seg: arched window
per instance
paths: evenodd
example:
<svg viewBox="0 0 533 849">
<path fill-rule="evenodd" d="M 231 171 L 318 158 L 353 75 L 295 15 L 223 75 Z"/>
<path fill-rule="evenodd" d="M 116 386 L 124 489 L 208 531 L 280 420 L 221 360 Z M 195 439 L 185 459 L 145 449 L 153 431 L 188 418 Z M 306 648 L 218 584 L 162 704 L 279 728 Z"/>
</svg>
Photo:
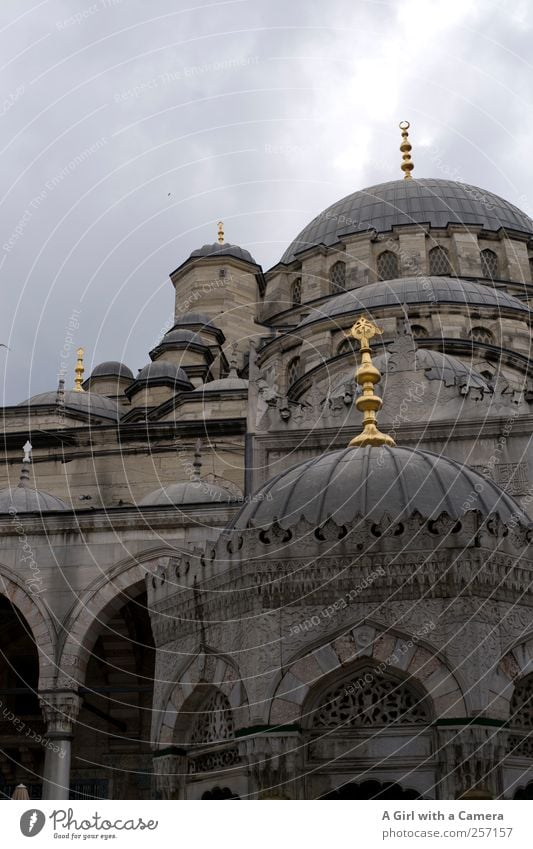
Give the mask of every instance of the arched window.
<svg viewBox="0 0 533 849">
<path fill-rule="evenodd" d="M 294 357 L 289 363 L 287 369 L 287 386 L 289 387 L 293 385 L 301 376 L 301 362 L 299 357 Z"/>
<path fill-rule="evenodd" d="M 302 301 L 302 281 L 300 276 L 293 281 L 291 288 L 291 301 L 293 307 L 301 305 Z"/>
<path fill-rule="evenodd" d="M 345 291 L 346 277 L 346 266 L 344 262 L 338 260 L 330 269 L 331 294 L 337 294 Z"/>
<path fill-rule="evenodd" d="M 425 338 L 429 337 L 429 332 L 424 326 L 415 324 L 411 326 L 411 330 L 412 334 L 415 339 Z"/>
<path fill-rule="evenodd" d="M 495 252 L 489 249 L 481 250 L 480 256 L 481 260 L 481 269 L 482 277 L 491 279 L 493 280 L 498 278 L 499 274 L 498 256 Z"/>
<path fill-rule="evenodd" d="M 430 275 L 440 276 L 441 275 L 452 275 L 452 269 L 447 249 L 441 246 L 436 246 L 429 251 L 429 271 Z"/>
<path fill-rule="evenodd" d="M 528 675 L 519 681 L 515 686 L 510 705 L 510 723 L 513 727 L 530 730 L 533 726 L 533 675 Z"/>
<path fill-rule="evenodd" d="M 472 341 L 479 342 L 486 344 L 494 344 L 494 337 L 490 330 L 481 326 L 476 326 L 470 329 L 469 335 Z"/>
<path fill-rule="evenodd" d="M 508 755 L 515 757 L 526 757 L 530 759 L 533 755 L 533 736 L 531 732 L 533 725 L 533 675 L 529 674 L 516 682 L 510 704 L 509 726 L 518 733 L 508 735 Z M 520 793 L 531 793 L 533 789 L 533 782 L 525 788 L 521 788 Z M 515 795 L 515 798 L 532 798 L 532 795 Z"/>
<path fill-rule="evenodd" d="M 379 254 L 377 258 L 377 265 L 378 279 L 382 281 L 385 280 L 396 279 L 399 275 L 397 256 L 391 251 L 387 250 Z"/>
<path fill-rule="evenodd" d="M 312 713 L 312 728 L 336 728 L 343 730 L 368 727 L 372 728 L 394 724 L 428 724 L 430 720 L 429 712 L 424 702 L 406 683 L 392 678 L 378 677 L 375 671 L 366 669 L 356 674 L 352 678 L 334 686 L 324 694 L 318 706 Z"/>
<path fill-rule="evenodd" d="M 529 264 L 531 276 L 531 277 L 533 281 L 533 257 L 530 257 L 529 260 Z"/>
<path fill-rule="evenodd" d="M 217 689 L 202 703 L 195 719 L 190 738 L 191 743 L 202 744 L 222 742 L 234 737 L 234 726 L 232 710 L 227 697 Z"/>
</svg>

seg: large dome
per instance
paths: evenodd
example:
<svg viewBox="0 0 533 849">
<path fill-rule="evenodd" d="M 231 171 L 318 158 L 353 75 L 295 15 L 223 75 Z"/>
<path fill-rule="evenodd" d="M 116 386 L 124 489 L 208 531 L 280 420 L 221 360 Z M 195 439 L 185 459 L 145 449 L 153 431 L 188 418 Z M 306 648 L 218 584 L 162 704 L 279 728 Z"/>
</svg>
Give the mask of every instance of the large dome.
<svg viewBox="0 0 533 849">
<path fill-rule="evenodd" d="M 351 194 L 333 204 L 310 222 L 290 245 L 281 258 L 281 263 L 288 263 L 295 259 L 298 253 L 319 245 L 332 246 L 350 234 L 375 230 L 379 233 L 389 232 L 393 227 L 413 224 L 427 224 L 432 227 L 445 227 L 449 224 L 461 224 L 474 227 L 480 227 L 487 231 L 496 232 L 503 228 L 529 234 L 533 234 L 533 221 L 517 207 L 491 192 L 463 183 L 440 179 L 402 179 L 377 185 Z"/>
<path fill-rule="evenodd" d="M 460 519 L 467 511 L 478 510 L 485 516 L 497 513 L 504 522 L 514 519 L 528 526 L 531 522 L 518 504 L 490 480 L 457 462 L 430 452 L 404 447 L 382 447 L 347 448 L 328 453 L 290 468 L 265 484 L 239 513 L 233 524 L 235 528 L 259 527 L 266 528 L 277 522 L 284 528 L 292 527 L 303 517 L 318 527 L 331 518 L 340 525 L 348 523 L 360 516 L 379 522 L 386 514 L 394 521 L 418 512 L 426 518 L 436 518 L 445 512 L 453 519 Z"/>
<path fill-rule="evenodd" d="M 330 297 L 318 306 L 310 308 L 309 314 L 300 322 L 299 327 L 324 318 L 331 318 L 345 314 L 354 314 L 361 310 L 371 312 L 377 308 L 407 304 L 459 304 L 465 306 L 493 307 L 499 310 L 508 309 L 524 313 L 530 313 L 527 305 L 504 291 L 468 280 L 442 276 L 424 277 L 408 277 L 374 283 Z"/>
</svg>

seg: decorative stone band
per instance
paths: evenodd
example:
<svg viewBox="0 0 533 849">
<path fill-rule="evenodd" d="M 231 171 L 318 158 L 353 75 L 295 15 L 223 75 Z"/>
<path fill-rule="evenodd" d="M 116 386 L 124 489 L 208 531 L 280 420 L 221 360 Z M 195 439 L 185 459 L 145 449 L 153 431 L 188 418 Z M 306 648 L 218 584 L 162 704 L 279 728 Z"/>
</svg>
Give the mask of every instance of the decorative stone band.
<svg viewBox="0 0 533 849">
<path fill-rule="evenodd" d="M 396 522 L 385 519 L 378 523 L 360 519 L 348 529 L 339 528 L 331 519 L 318 529 L 302 519 L 294 529 L 285 530 L 275 526 L 267 530 L 255 528 L 224 538 L 203 556 L 188 560 L 187 571 L 180 569 L 178 581 L 171 565 L 151 576 L 148 588 L 149 601 L 153 611 L 152 626 L 157 646 L 198 630 L 195 595 L 192 585 L 196 577 L 205 621 L 240 617 L 251 610 L 275 610 L 281 606 L 296 605 L 302 609 L 333 604 L 341 597 L 350 601 L 388 598 L 392 587 L 401 586 L 404 598 L 447 598 L 468 593 L 500 601 L 525 603 L 533 594 L 533 556 L 529 540 L 531 530 L 520 525 L 509 528 L 496 515 L 483 520 L 480 514 L 470 511 L 457 523 L 444 514 L 435 520 L 426 520 L 418 515 Z"/>
</svg>

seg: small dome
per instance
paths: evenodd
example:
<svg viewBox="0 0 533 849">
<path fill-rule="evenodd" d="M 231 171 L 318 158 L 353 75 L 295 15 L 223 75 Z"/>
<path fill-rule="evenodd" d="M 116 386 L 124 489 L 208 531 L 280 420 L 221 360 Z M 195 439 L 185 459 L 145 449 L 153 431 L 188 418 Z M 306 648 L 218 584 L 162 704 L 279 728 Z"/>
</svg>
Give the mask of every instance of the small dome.
<svg viewBox="0 0 533 849">
<path fill-rule="evenodd" d="M 493 482 L 454 460 L 429 452 L 411 448 L 382 446 L 347 448 L 328 453 L 290 468 L 265 484 L 239 513 L 232 526 L 241 529 L 251 526 L 267 528 L 277 521 L 284 529 L 295 525 L 302 516 L 318 527 L 332 517 L 339 525 L 351 522 L 359 516 L 379 522 L 386 514 L 394 521 L 417 512 L 429 519 L 446 512 L 455 521 L 471 510 L 478 510 L 485 516 L 498 513 L 503 522 L 517 519 L 529 527 L 530 521 L 519 505 Z"/>
<path fill-rule="evenodd" d="M 192 385 L 184 369 L 166 360 L 158 360 L 145 365 L 139 372 L 136 378 L 136 382 L 148 382 L 165 379 L 177 383 L 183 384 L 192 389 Z"/>
<path fill-rule="evenodd" d="M 184 505 L 204 503 L 229 503 L 235 500 L 229 491 L 217 485 L 194 479 L 189 481 L 172 484 L 158 489 L 139 500 L 139 506 L 172 505 Z"/>
<path fill-rule="evenodd" d="M 92 371 L 90 377 L 109 377 L 113 378 L 115 377 L 133 380 L 134 378 L 132 371 L 124 364 L 118 361 L 107 361 L 97 365 Z"/>
<path fill-rule="evenodd" d="M 82 391 L 68 390 L 64 392 L 64 404 L 65 408 L 79 411 L 89 415 L 91 414 L 103 418 L 118 420 L 121 415 L 120 409 L 116 402 L 111 399 L 97 393 Z M 27 400 L 18 404 L 19 407 L 57 406 L 58 402 L 57 397 L 57 391 L 51 391 L 34 396 Z"/>
<path fill-rule="evenodd" d="M 350 234 L 372 231 L 380 233 L 389 232 L 393 227 L 420 224 L 443 228 L 450 224 L 461 224 L 473 227 L 480 227 L 487 231 L 497 232 L 501 229 L 513 230 L 530 235 L 533 231 L 533 222 L 528 216 L 515 206 L 497 195 L 477 187 L 444 179 L 417 179 L 408 180 L 395 180 L 354 192 L 331 205 L 308 224 L 286 250 L 281 259 L 281 263 L 288 263 L 295 259 L 300 252 L 319 245 L 332 246 Z"/>
<path fill-rule="evenodd" d="M 48 493 L 36 490 L 26 485 L 19 484 L 18 486 L 4 489 L 0 491 L 0 514 L 10 513 L 8 512 L 17 513 L 61 511 L 70 509 L 62 500 Z"/>
<path fill-rule="evenodd" d="M 222 244 L 216 243 L 214 244 L 205 244 L 200 248 L 193 251 L 190 255 L 189 259 L 216 256 L 231 256 L 252 264 L 257 265 L 256 261 L 248 251 L 237 245 L 226 243 Z"/>
<path fill-rule="evenodd" d="M 489 286 L 462 279 L 442 276 L 422 277 L 408 277 L 375 283 L 331 297 L 315 308 L 301 321 L 299 327 L 324 318 L 332 318 L 346 314 L 353 314 L 359 311 L 371 311 L 382 307 L 421 303 L 442 304 L 452 303 L 467 306 L 496 307 L 498 309 L 509 309 L 528 314 L 529 310 L 526 304 L 503 291 Z"/>
<path fill-rule="evenodd" d="M 205 347 L 206 343 L 199 334 L 185 328 L 179 328 L 177 329 L 173 329 L 166 333 L 157 347 L 170 346 L 177 346 L 186 347 L 190 344 L 195 344 Z"/>
</svg>

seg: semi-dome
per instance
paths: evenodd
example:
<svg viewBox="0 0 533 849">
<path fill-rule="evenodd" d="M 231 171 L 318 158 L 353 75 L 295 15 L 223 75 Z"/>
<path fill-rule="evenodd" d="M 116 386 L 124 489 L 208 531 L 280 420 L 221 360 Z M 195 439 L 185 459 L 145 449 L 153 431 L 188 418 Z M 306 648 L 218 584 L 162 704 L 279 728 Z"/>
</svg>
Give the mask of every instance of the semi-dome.
<svg viewBox="0 0 533 849">
<path fill-rule="evenodd" d="M 456 357 L 441 352 L 428 349 L 419 348 L 413 351 L 412 369 L 424 370 L 427 380 L 440 380 L 448 387 L 455 385 L 481 389 L 488 392 L 489 388 L 487 382 L 479 372 L 464 363 Z M 355 384 L 353 368 L 349 372 L 337 377 L 329 393 L 333 399 L 344 395 L 347 384 Z M 384 376 L 389 370 L 388 364 L 393 354 L 387 351 L 374 357 L 373 362 Z M 379 385 L 373 389 L 377 394 L 381 394 Z M 360 393 L 360 387 L 355 385 L 356 393 Z"/>
<path fill-rule="evenodd" d="M 295 259 L 300 252 L 319 245 L 332 246 L 348 235 L 366 231 L 387 232 L 397 226 L 424 224 L 434 227 L 445 227 L 449 224 L 461 224 L 494 232 L 502 229 L 528 234 L 533 234 L 533 221 L 517 207 L 493 193 L 471 185 L 443 179 L 417 179 L 397 180 L 384 183 L 355 192 L 334 203 L 310 222 L 290 245 L 281 258 L 281 263 L 288 263 Z"/>
<path fill-rule="evenodd" d="M 252 255 L 245 249 L 239 246 L 228 243 L 215 243 L 213 244 L 206 244 L 191 253 L 189 259 L 209 257 L 220 256 L 230 256 L 255 265 L 257 264 Z"/>
<path fill-rule="evenodd" d="M 122 378 L 133 380 L 133 374 L 129 367 L 118 361 L 107 361 L 97 365 L 92 371 L 90 377 L 92 378 L 99 377 Z"/>
<path fill-rule="evenodd" d="M 467 385 L 471 387 L 480 388 L 488 391 L 489 388 L 487 382 L 479 372 L 464 363 L 458 358 L 439 351 L 421 348 L 417 348 L 413 353 L 413 367 L 424 371 L 428 380 L 441 380 L 446 386 L 461 385 Z M 388 369 L 388 362 L 394 355 L 388 351 L 374 357 L 374 364 L 382 373 L 386 373 Z"/>
<path fill-rule="evenodd" d="M 157 489 L 146 496 L 139 501 L 139 506 L 172 505 L 184 505 L 204 503 L 228 503 L 235 500 L 229 491 L 215 484 L 193 479 L 188 481 L 168 485 Z"/>
<path fill-rule="evenodd" d="M 54 496 L 49 493 L 37 490 L 25 485 L 21 482 L 18 486 L 0 490 L 0 514 L 9 513 L 45 512 L 56 511 L 61 511 L 70 509 L 62 500 Z"/>
<path fill-rule="evenodd" d="M 122 414 L 117 403 L 108 397 L 93 392 L 68 390 L 63 393 L 62 403 L 66 408 L 103 418 L 118 420 Z M 27 406 L 32 408 L 42 406 L 58 406 L 58 391 L 50 391 L 33 396 L 29 399 L 18 404 L 19 407 Z"/>
<path fill-rule="evenodd" d="M 166 360 L 157 360 L 146 365 L 140 370 L 136 378 L 136 382 L 150 382 L 162 380 L 169 380 L 175 383 L 185 384 L 188 389 L 193 387 L 184 369 Z"/>
<path fill-rule="evenodd" d="M 408 277 L 374 283 L 332 297 L 311 309 L 307 316 L 301 321 L 299 327 L 318 320 L 364 311 L 371 312 L 377 308 L 407 304 L 458 304 L 464 306 L 492 307 L 500 310 L 507 309 L 526 314 L 530 312 L 526 304 L 503 291 L 490 286 L 459 278 L 442 276 L 422 277 Z"/>
<path fill-rule="evenodd" d="M 504 522 L 518 520 L 529 526 L 530 521 L 519 505 L 493 482 L 454 460 L 429 452 L 406 447 L 368 446 L 337 450 L 296 465 L 267 482 L 239 513 L 232 526 L 236 528 L 258 527 L 265 528 L 276 522 L 283 528 L 293 527 L 302 517 L 318 527 L 331 518 L 340 525 L 349 523 L 359 516 L 379 522 L 386 514 L 394 521 L 417 512 L 426 518 L 433 519 L 445 512 L 456 521 L 469 511 L 476 510 L 485 516 L 497 513 Z"/>
</svg>

